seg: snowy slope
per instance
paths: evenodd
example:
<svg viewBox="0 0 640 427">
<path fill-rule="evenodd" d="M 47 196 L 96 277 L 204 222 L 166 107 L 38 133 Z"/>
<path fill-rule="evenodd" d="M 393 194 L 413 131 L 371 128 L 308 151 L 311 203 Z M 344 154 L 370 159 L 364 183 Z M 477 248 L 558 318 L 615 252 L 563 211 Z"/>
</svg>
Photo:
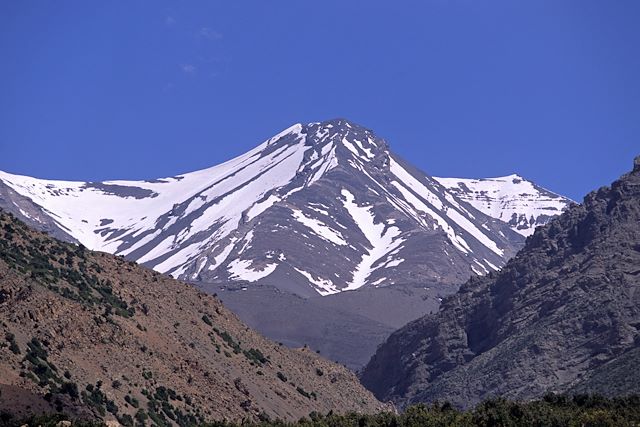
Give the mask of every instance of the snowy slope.
<svg viewBox="0 0 640 427">
<path fill-rule="evenodd" d="M 450 182 L 434 180 L 391 153 L 386 142 L 368 130 L 342 119 L 290 127 L 244 155 L 208 169 L 176 176 L 148 181 L 112 181 L 96 183 L 43 180 L 0 172 L 0 206 L 38 224 L 56 227 L 89 248 L 119 254 L 180 279 L 212 283 L 236 283 L 248 286 L 268 284 L 305 296 L 317 294 L 325 295 L 366 286 L 388 286 L 396 284 L 460 283 L 473 273 L 482 274 L 500 268 L 521 245 L 523 238 L 498 219 L 510 217 L 513 204 L 493 202 L 488 210 L 486 201 L 463 194 L 458 183 L 449 191 Z M 498 194 L 490 193 L 494 199 L 504 202 Z"/>
<path fill-rule="evenodd" d="M 180 241 L 207 226 L 211 222 L 228 222 L 227 229 L 235 227 L 242 211 L 252 205 L 252 201 L 273 188 L 290 181 L 304 153 L 304 148 L 299 136 L 298 143 L 275 150 L 268 150 L 271 139 L 248 153 L 215 167 L 179 176 L 149 181 L 111 181 L 96 183 L 44 180 L 10 174 L 0 171 L 0 180 L 20 194 L 27 197 L 50 213 L 57 223 L 84 245 L 91 249 L 124 254 L 130 252 L 143 243 L 142 239 L 137 241 L 137 245 L 126 247 L 126 236 L 134 238 L 157 228 L 159 218 L 171 212 L 177 202 L 191 201 L 182 214 L 186 215 L 204 205 L 207 200 L 217 200 L 216 205 L 195 221 L 191 229 L 175 240 Z M 240 187 L 250 182 L 258 175 L 262 175 L 261 181 L 245 187 L 234 193 L 232 197 L 219 197 L 230 189 Z M 297 135 L 301 127 L 297 125 L 285 131 L 290 135 Z"/>
<path fill-rule="evenodd" d="M 543 188 L 513 173 L 513 175 L 493 178 L 477 179 L 451 178 L 434 178 L 459 198 L 469 203 L 477 209 L 490 216 L 508 223 L 513 230 L 525 236 L 531 235 L 537 226 L 544 225 L 553 217 L 559 214 L 574 201 Z"/>
</svg>

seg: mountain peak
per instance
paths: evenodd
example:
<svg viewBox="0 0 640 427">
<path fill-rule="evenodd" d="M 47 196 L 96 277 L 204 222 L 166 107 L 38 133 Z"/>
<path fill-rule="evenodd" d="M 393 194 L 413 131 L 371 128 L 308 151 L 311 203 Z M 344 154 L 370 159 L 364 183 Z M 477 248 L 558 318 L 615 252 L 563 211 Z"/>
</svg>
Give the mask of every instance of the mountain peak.
<svg viewBox="0 0 640 427">
<path fill-rule="evenodd" d="M 364 165 L 375 159 L 389 155 L 389 148 L 386 142 L 377 136 L 370 130 L 358 124 L 343 118 L 337 118 L 321 122 L 308 124 L 303 131 L 306 135 L 306 145 L 314 147 L 324 152 L 328 150 L 332 151 L 337 163 L 346 164 L 351 160 Z"/>
<path fill-rule="evenodd" d="M 454 178 L 434 178 L 455 195 L 491 217 L 499 219 L 509 224 L 513 230 L 524 236 L 532 235 L 536 227 L 546 223 L 554 216 L 560 214 L 573 202 L 569 199 L 541 187 L 517 174 L 512 174 L 507 176 L 478 179 Z"/>
<path fill-rule="evenodd" d="M 321 127 L 332 127 L 339 128 L 354 129 L 358 128 L 365 129 L 363 126 L 356 123 L 346 118 L 339 117 L 337 118 L 329 119 L 321 122 L 311 123 L 312 124 L 318 125 Z"/>
<path fill-rule="evenodd" d="M 508 175 L 506 178 L 514 180 L 525 181 L 526 179 L 520 175 L 516 173 L 515 173 Z"/>
<path fill-rule="evenodd" d="M 334 293 L 359 287 L 433 282 L 460 283 L 473 271 L 481 275 L 500 268 L 524 240 L 509 228 L 510 217 L 497 222 L 502 204 L 495 204 L 498 214 L 468 204 L 453 191 L 394 155 L 385 141 L 366 128 L 342 117 L 316 123 L 294 124 L 243 155 L 213 167 L 173 177 L 149 181 L 115 181 L 96 183 L 46 181 L 10 175 L 0 176 L 0 203 L 5 192 L 5 205 L 23 217 L 41 218 L 32 222 L 39 227 L 43 218 L 88 248 L 119 254 L 176 277 L 210 283 L 270 284 L 304 296 Z M 560 210 L 543 209 L 532 223 L 531 215 L 518 216 L 511 228 L 531 228 Z M 504 187 L 518 196 L 521 192 L 512 178 Z M 539 205 L 538 191 L 524 205 Z"/>
<path fill-rule="evenodd" d="M 338 158 L 346 159 L 352 155 L 358 160 L 368 162 L 379 155 L 388 151 L 388 146 L 385 141 L 378 137 L 370 130 L 347 119 L 341 118 L 335 118 L 319 122 L 312 122 L 305 125 L 297 123 L 285 129 L 267 140 L 266 144 L 257 148 L 259 151 L 262 147 L 287 146 L 302 142 L 305 147 L 313 147 L 317 154 L 307 153 L 309 157 L 324 156 L 329 151 L 334 151 Z M 271 152 L 274 148 L 268 148 L 265 153 Z M 333 147 L 341 147 L 335 152 Z"/>
</svg>

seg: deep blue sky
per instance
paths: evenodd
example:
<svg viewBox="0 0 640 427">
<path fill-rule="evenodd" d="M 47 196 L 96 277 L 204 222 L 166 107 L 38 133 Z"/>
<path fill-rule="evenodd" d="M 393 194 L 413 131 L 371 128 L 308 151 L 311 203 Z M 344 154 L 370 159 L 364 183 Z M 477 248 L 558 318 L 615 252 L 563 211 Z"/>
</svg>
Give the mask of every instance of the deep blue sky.
<svg viewBox="0 0 640 427">
<path fill-rule="evenodd" d="M 291 124 L 344 117 L 365 125 L 389 141 L 393 150 L 431 175 L 477 177 L 502 175 L 516 172 L 578 200 L 588 191 L 606 184 L 631 168 L 633 156 L 640 152 L 640 0 L 546 0 L 291 1 L 9 1 L 0 2 L 0 170 L 49 178 L 88 180 L 158 178 L 207 167 L 244 152 Z"/>
</svg>

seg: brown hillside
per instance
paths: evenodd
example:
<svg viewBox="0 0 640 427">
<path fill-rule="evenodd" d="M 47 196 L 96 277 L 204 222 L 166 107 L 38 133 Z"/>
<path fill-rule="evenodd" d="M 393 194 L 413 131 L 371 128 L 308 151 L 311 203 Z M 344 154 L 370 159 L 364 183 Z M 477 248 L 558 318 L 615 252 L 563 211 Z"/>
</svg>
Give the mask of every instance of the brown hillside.
<svg viewBox="0 0 640 427">
<path fill-rule="evenodd" d="M 89 251 L 75 245 L 62 242 L 31 229 L 0 210 L 0 409 L 26 412 L 40 410 L 50 402 L 50 406 L 80 415 L 120 420 L 124 425 L 145 417 L 148 422 L 185 424 L 206 420 L 268 417 L 294 419 L 314 411 L 347 411 L 374 412 L 385 407 L 359 384 L 355 376 L 345 368 L 327 361 L 307 349 L 292 350 L 271 342 L 247 327 L 215 298 L 202 293 L 192 287 L 111 255 Z M 32 398 L 15 398 L 21 394 Z"/>
</svg>

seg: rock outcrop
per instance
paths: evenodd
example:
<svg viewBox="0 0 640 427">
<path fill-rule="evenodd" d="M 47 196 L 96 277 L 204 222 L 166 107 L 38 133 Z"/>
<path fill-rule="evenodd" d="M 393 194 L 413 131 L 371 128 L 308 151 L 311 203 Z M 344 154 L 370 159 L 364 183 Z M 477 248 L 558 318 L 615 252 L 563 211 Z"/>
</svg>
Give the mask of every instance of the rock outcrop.
<svg viewBox="0 0 640 427">
<path fill-rule="evenodd" d="M 499 272 L 469 280 L 455 295 L 444 300 L 438 313 L 414 321 L 393 334 L 378 350 L 361 375 L 362 382 L 380 399 L 395 401 L 401 405 L 447 399 L 459 406 L 468 407 L 483 399 L 496 395 L 516 399 L 530 399 L 548 392 L 596 392 L 606 394 L 625 394 L 640 391 L 640 381 L 636 381 L 640 334 L 640 158 L 636 158 L 633 171 L 608 186 L 588 194 L 581 205 L 575 205 L 528 238 L 523 249 Z"/>
</svg>

